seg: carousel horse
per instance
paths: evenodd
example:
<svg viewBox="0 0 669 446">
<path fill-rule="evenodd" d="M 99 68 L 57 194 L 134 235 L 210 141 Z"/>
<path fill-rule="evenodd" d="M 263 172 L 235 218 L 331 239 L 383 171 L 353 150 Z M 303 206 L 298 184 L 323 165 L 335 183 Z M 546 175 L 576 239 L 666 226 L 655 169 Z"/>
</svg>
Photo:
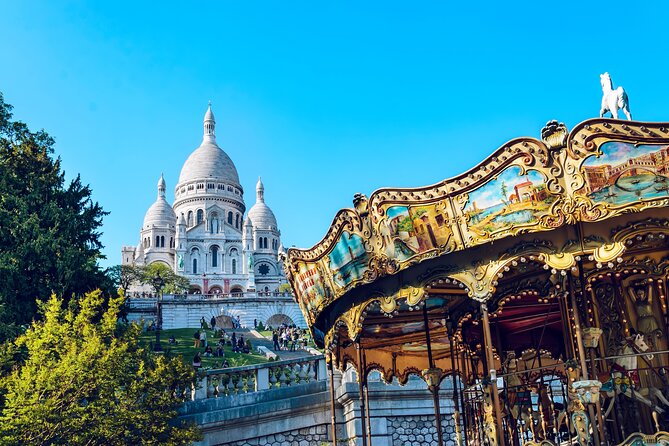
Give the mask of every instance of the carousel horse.
<svg viewBox="0 0 669 446">
<path fill-rule="evenodd" d="M 616 355 L 631 355 L 615 359 L 608 380 L 603 382 L 601 392 L 611 399 L 605 413 L 605 418 L 609 416 L 614 405 L 616 396 L 622 394 L 646 405 L 659 414 L 665 413 L 665 409 L 653 401 L 659 401 L 664 407 L 669 407 L 669 401 L 665 397 L 661 390 L 653 387 L 641 387 L 638 372 L 638 356 L 633 354 L 643 353 L 649 350 L 649 345 L 645 342 L 643 333 L 637 333 L 625 340 Z M 653 354 L 643 355 L 648 362 L 653 359 Z"/>
<path fill-rule="evenodd" d="M 618 119 L 618 111 L 620 108 L 631 122 L 632 118 L 629 108 L 629 104 L 628 97 L 622 86 L 614 90 L 612 86 L 612 82 L 609 74 L 607 72 L 600 75 L 600 80 L 603 94 L 600 112 L 600 117 L 603 117 L 607 112 L 611 113 L 613 119 Z"/>
</svg>

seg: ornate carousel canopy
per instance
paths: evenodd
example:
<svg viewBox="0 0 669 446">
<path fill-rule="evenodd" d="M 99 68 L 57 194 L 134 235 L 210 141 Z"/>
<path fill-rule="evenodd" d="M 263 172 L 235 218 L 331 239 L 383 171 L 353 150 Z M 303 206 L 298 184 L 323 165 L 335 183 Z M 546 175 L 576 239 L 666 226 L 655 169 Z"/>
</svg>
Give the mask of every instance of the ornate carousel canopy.
<svg viewBox="0 0 669 446">
<path fill-rule="evenodd" d="M 283 264 L 298 302 L 319 346 L 327 349 L 331 363 L 340 370 L 352 364 L 364 379 L 369 371 L 378 370 L 386 380 L 405 382 L 411 374 L 422 375 L 433 389 L 448 375 L 465 414 L 463 426 L 467 444 L 559 444 L 567 435 L 560 427 L 558 407 L 593 423 L 586 440 L 573 433 L 575 441 L 622 442 L 630 432 L 656 432 L 667 423 L 658 416 L 669 411 L 657 394 L 637 407 L 637 424 L 617 413 L 626 407 L 622 397 L 628 390 L 613 384 L 611 409 L 588 412 L 587 403 L 577 403 L 578 386 L 612 381 L 627 356 L 642 374 L 637 387 L 669 393 L 667 327 L 669 319 L 666 283 L 669 264 L 669 123 L 646 123 L 594 118 L 577 125 L 570 133 L 563 124 L 551 120 L 541 131 L 541 139 L 525 137 L 511 140 L 469 172 L 427 187 L 377 190 L 368 198 L 357 193 L 352 208 L 339 211 L 323 240 L 310 249 L 289 249 Z M 541 420 L 523 412 L 523 407 L 534 407 Z M 659 353 L 652 359 L 644 359 L 647 350 Z M 479 421 L 494 414 L 497 423 Z M 633 336 L 645 335 L 646 344 Z M 497 380 L 504 389 L 497 394 Z"/>
</svg>

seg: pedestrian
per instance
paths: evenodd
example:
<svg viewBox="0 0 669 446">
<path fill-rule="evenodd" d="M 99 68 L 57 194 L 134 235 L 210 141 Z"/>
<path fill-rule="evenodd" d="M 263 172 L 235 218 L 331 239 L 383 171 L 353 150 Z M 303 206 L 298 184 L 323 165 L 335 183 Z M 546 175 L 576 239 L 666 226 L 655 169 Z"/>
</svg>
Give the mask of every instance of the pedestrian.
<svg viewBox="0 0 669 446">
<path fill-rule="evenodd" d="M 235 352 L 237 351 L 237 340 L 236 333 L 233 332 L 231 339 L 231 341 L 232 351 Z"/>
<path fill-rule="evenodd" d="M 254 329 L 257 328 L 258 324 L 257 326 L 257 319 L 254 319 Z"/>
<path fill-rule="evenodd" d="M 205 329 L 200 332 L 200 336 L 201 346 L 206 348 L 207 346 L 207 337 Z"/>
<path fill-rule="evenodd" d="M 279 336 L 277 330 L 274 330 L 272 336 L 273 345 L 273 349 L 276 351 L 279 351 L 280 349 L 279 340 Z"/>
<path fill-rule="evenodd" d="M 203 330 L 207 328 L 206 322 L 204 317 L 202 317 L 200 321 L 201 326 L 201 330 L 202 328 Z"/>
<path fill-rule="evenodd" d="M 210 323 L 211 329 L 215 329 L 216 324 L 216 320 L 214 316 L 213 315 L 210 321 Z"/>
<path fill-rule="evenodd" d="M 197 371 L 201 366 L 201 359 L 199 353 L 196 353 L 193 359 L 193 360 L 192 364 L 194 369 Z"/>
<path fill-rule="evenodd" d="M 196 331 L 193 336 L 194 342 L 194 348 L 199 348 L 200 346 L 200 332 L 198 331 Z"/>
</svg>

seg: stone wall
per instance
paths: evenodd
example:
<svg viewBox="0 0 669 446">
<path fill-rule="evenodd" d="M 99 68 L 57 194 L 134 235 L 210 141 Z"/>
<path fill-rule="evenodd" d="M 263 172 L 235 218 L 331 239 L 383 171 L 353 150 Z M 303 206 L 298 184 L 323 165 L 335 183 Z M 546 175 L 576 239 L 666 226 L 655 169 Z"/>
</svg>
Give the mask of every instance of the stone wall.
<svg viewBox="0 0 669 446">
<path fill-rule="evenodd" d="M 392 439 L 392 446 L 439 446 L 434 416 L 422 415 L 420 416 L 388 417 L 388 433 Z M 442 427 L 444 439 L 444 446 L 456 446 L 454 418 L 451 416 L 442 417 Z"/>
<path fill-rule="evenodd" d="M 305 428 L 254 438 L 247 439 L 235 442 L 225 443 L 220 446 L 319 446 L 323 444 L 329 445 L 327 432 L 328 430 L 327 425 L 312 426 L 314 427 Z"/>
</svg>

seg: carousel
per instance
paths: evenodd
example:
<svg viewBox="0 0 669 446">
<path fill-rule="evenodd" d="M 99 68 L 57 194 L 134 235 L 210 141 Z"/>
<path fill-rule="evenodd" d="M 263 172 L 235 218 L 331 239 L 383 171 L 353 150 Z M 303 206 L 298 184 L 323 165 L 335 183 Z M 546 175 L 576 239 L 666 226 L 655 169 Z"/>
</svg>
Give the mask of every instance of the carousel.
<svg viewBox="0 0 669 446">
<path fill-rule="evenodd" d="M 378 371 L 386 382 L 406 383 L 410 375 L 422 376 L 433 395 L 439 444 L 480 445 L 640 445 L 669 444 L 669 324 L 667 283 L 669 268 L 669 123 L 648 123 L 601 118 L 585 121 L 571 130 L 552 120 L 541 131 L 541 137 L 510 140 L 471 171 L 434 185 L 412 189 L 381 189 L 369 196 L 355 195 L 352 209 L 340 210 L 323 240 L 311 249 L 289 249 L 284 264 L 295 294 L 316 341 L 324 348 L 331 369 L 356 368 L 360 385 L 362 445 L 372 446 L 366 389 L 369 372 Z M 452 388 L 453 413 L 441 414 L 439 388 Z M 455 417 L 456 437 L 445 438 L 440 423 L 444 415 Z"/>
</svg>

